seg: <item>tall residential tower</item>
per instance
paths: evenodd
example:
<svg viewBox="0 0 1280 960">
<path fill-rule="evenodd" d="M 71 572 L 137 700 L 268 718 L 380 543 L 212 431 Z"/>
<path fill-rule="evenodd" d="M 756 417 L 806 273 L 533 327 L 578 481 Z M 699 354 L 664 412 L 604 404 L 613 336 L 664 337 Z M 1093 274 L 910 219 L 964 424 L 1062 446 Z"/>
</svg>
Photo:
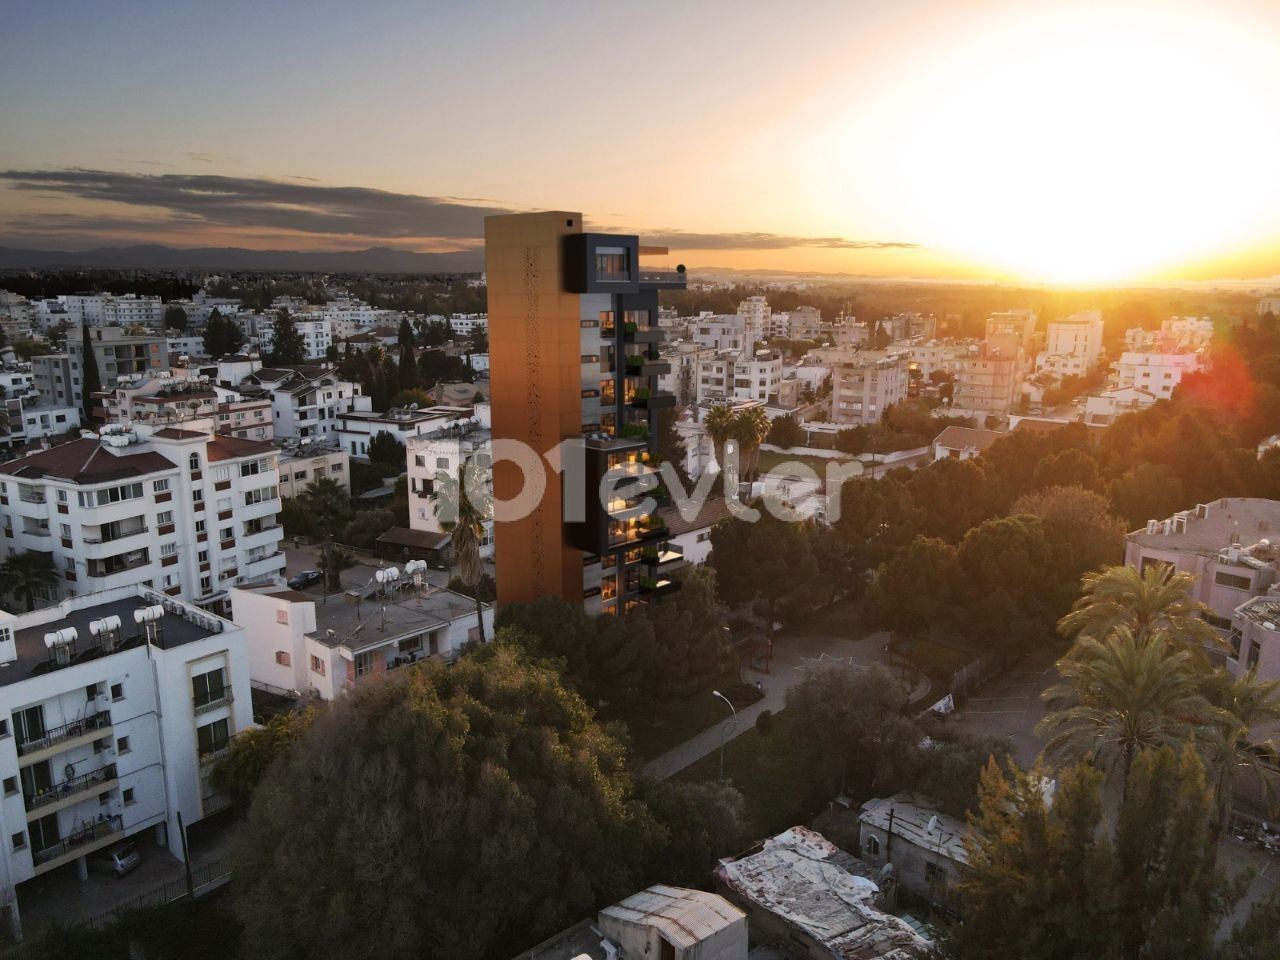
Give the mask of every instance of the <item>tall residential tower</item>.
<svg viewBox="0 0 1280 960">
<path fill-rule="evenodd" d="M 633 481 L 652 471 L 657 459 L 657 410 L 674 405 L 674 395 L 658 391 L 657 380 L 670 366 L 659 358 L 658 291 L 685 287 L 684 272 L 641 268 L 639 258 L 667 250 L 641 247 L 637 236 L 584 233 L 582 215 L 570 211 L 488 217 L 486 221 L 486 267 L 488 284 L 492 433 L 496 447 L 492 489 L 499 504 L 520 492 L 526 483 L 520 465 L 502 457 L 499 441 L 517 439 L 545 458 L 565 440 L 581 440 L 578 466 L 560 473 L 543 464 L 547 483 L 538 505 L 524 517 L 496 518 L 495 543 L 499 603 L 528 602 L 547 596 L 584 603 L 589 612 L 613 613 L 677 588 L 663 573 L 681 560 L 666 544 L 666 527 L 642 505 L 648 493 Z M 597 492 L 602 478 L 620 481 L 613 496 L 603 503 Z"/>
</svg>

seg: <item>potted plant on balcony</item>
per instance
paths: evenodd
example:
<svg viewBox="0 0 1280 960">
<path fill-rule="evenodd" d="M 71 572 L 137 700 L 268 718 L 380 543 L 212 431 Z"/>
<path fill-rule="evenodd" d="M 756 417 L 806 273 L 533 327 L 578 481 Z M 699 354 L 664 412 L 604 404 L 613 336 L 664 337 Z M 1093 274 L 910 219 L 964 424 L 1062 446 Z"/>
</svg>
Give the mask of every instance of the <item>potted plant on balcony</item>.
<svg viewBox="0 0 1280 960">
<path fill-rule="evenodd" d="M 641 355 L 628 355 L 626 359 L 626 366 L 629 371 L 638 371 L 642 369 L 646 361 L 645 357 Z"/>
<path fill-rule="evenodd" d="M 632 393 L 632 403 L 642 403 L 648 400 L 650 396 L 650 390 L 646 387 L 639 387 Z"/>
<path fill-rule="evenodd" d="M 623 326 L 625 334 L 635 334 L 638 329 L 637 323 L 633 321 L 625 321 Z"/>
</svg>

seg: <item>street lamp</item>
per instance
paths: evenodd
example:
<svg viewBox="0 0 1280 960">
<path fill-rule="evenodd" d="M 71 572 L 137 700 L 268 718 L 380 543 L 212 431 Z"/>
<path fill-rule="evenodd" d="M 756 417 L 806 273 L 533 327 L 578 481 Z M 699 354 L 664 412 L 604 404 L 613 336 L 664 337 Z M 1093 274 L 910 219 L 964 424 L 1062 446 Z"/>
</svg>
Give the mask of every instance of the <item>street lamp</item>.
<svg viewBox="0 0 1280 960">
<path fill-rule="evenodd" d="M 721 728 L 720 749 L 720 781 L 724 782 L 724 754 L 727 731 L 730 725 L 736 727 L 736 710 L 730 700 L 718 690 L 714 690 L 713 695 L 723 701 L 729 708 L 731 712 L 731 716 L 727 723 L 722 722 Z"/>
</svg>

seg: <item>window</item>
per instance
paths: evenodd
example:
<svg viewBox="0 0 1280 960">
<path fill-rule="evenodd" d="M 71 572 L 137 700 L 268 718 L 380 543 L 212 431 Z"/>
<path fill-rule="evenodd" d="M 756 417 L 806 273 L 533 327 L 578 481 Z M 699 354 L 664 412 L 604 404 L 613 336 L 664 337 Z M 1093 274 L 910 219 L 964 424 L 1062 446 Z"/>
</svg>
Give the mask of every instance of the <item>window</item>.
<svg viewBox="0 0 1280 960">
<path fill-rule="evenodd" d="M 278 665 L 285 666 L 291 666 L 291 653 L 284 651 L 277 651 L 275 658 Z"/>
<path fill-rule="evenodd" d="M 278 488 L 275 486 L 269 486 L 245 492 L 245 505 L 250 506 L 265 502 L 272 500 L 278 499 Z"/>
<path fill-rule="evenodd" d="M 194 488 L 192 494 L 192 498 L 193 504 L 201 504 L 203 501 L 203 490 L 199 488 Z"/>
<path fill-rule="evenodd" d="M 67 491 L 59 489 L 56 493 L 57 502 L 65 505 L 68 501 Z"/>
<path fill-rule="evenodd" d="M 157 516 L 157 524 L 173 524 L 173 511 L 162 511 Z"/>
<path fill-rule="evenodd" d="M 110 796 L 109 792 L 104 792 L 99 794 L 98 798 L 100 806 L 107 806 L 110 801 Z"/>
<path fill-rule="evenodd" d="M 1253 669 L 1257 667 L 1260 659 L 1260 644 L 1256 641 L 1251 641 L 1247 657 L 1247 669 Z"/>
<path fill-rule="evenodd" d="M 124 699 L 123 684 L 121 683 L 111 684 L 110 690 L 112 701 L 118 701 Z"/>
<path fill-rule="evenodd" d="M 930 884 L 942 884 L 946 883 L 947 877 L 947 873 L 945 869 L 939 865 L 931 862 L 926 862 L 924 866 L 924 873 L 926 882 Z"/>
<path fill-rule="evenodd" d="M 8 720 L 6 719 L 0 721 L 0 738 L 9 737 L 9 729 Z"/>
<path fill-rule="evenodd" d="M 330 470 L 331 473 L 342 473 L 342 463 L 335 463 L 331 465 Z"/>
<path fill-rule="evenodd" d="M 209 562 L 209 552 L 206 550 L 200 550 L 197 555 L 198 563 L 203 564 Z"/>
<path fill-rule="evenodd" d="M 122 792 L 122 798 L 124 805 L 128 806 L 133 804 L 135 801 L 135 794 L 133 788 L 125 788 Z"/>
<path fill-rule="evenodd" d="M 232 539 L 234 535 L 234 527 L 225 527 L 220 529 L 219 536 L 221 540 L 225 540 Z"/>
<path fill-rule="evenodd" d="M 201 756 L 216 752 L 225 748 L 229 741 L 229 723 L 227 719 L 223 718 L 197 729 L 198 751 Z"/>
<path fill-rule="evenodd" d="M 1250 578 L 1220 571 L 1215 573 L 1215 584 L 1241 590 L 1247 590 L 1251 588 L 1251 582 Z"/>
<path fill-rule="evenodd" d="M 312 671 L 322 676 L 325 676 L 325 665 L 322 659 L 315 655 L 311 655 L 310 660 L 310 667 Z"/>
<path fill-rule="evenodd" d="M 164 479 L 153 481 L 153 491 L 157 493 L 165 492 L 170 489 L 170 482 L 168 478 Z"/>
<path fill-rule="evenodd" d="M 12 845 L 14 850 L 20 850 L 26 848 L 26 838 L 25 833 L 20 831 L 12 835 L 11 838 Z"/>
<path fill-rule="evenodd" d="M 177 543 L 163 543 L 160 548 L 160 555 L 163 557 L 174 556 L 177 552 Z"/>
<path fill-rule="evenodd" d="M 425 467 L 425 457 L 422 455 L 415 455 L 415 466 L 420 467 Z"/>
<path fill-rule="evenodd" d="M 199 471 L 201 466 L 199 454 L 194 452 L 189 457 L 189 469 L 194 472 Z"/>
<path fill-rule="evenodd" d="M 196 707 L 202 707 L 223 699 L 225 694 L 223 674 L 222 667 L 192 677 L 193 702 Z"/>
<path fill-rule="evenodd" d="M 17 777 L 8 777 L 3 779 L 3 791 L 5 796 L 11 796 L 18 792 Z"/>
<path fill-rule="evenodd" d="M 117 753 L 121 755 L 127 754 L 131 751 L 130 740 L 129 736 L 122 736 L 117 738 Z"/>
</svg>

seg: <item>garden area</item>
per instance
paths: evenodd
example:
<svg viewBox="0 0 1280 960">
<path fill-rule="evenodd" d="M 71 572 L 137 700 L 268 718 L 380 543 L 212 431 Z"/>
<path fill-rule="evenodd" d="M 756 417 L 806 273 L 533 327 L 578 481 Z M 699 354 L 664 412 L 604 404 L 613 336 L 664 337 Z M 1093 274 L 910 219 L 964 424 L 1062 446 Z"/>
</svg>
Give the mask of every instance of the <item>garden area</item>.
<svg viewBox="0 0 1280 960">
<path fill-rule="evenodd" d="M 722 701 L 713 695 L 713 691 L 722 692 L 738 711 L 762 698 L 764 694 L 751 684 L 741 682 L 737 672 L 733 671 L 722 676 L 692 696 L 667 702 L 654 710 L 651 705 L 638 714 L 611 716 L 607 710 L 602 713 L 601 720 L 622 720 L 630 730 L 633 755 L 642 760 L 653 759 L 723 720 L 728 710 Z"/>
</svg>

